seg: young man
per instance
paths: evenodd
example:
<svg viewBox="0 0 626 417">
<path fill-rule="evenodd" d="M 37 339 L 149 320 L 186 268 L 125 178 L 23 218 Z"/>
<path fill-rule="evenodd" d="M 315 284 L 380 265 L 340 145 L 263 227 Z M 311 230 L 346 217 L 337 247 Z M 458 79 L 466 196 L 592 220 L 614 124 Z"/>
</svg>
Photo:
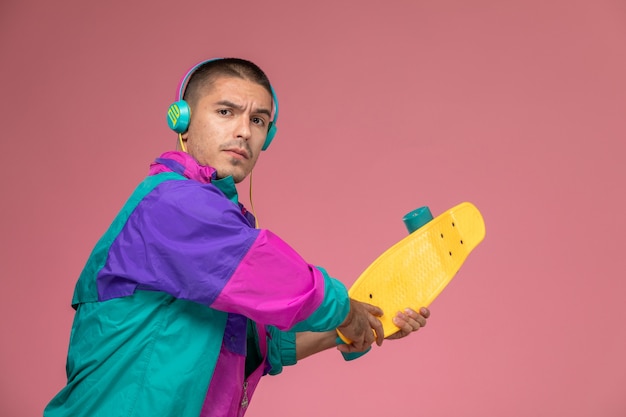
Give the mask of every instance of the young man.
<svg viewBox="0 0 626 417">
<path fill-rule="evenodd" d="M 179 151 L 165 153 L 150 166 L 150 174 L 137 188 L 94 249 L 78 281 L 72 303 L 77 312 L 71 334 L 67 366 L 68 384 L 45 409 L 44 416 L 242 416 L 259 380 L 263 374 L 275 374 L 304 357 L 336 345 L 336 328 L 354 343 L 338 348 L 345 352 L 363 351 L 373 343 L 382 344 L 382 327 L 377 317 L 383 313 L 376 307 L 350 300 L 344 285 L 321 269 L 308 264 L 290 247 L 270 231 L 255 228 L 255 218 L 238 202 L 235 185 L 251 173 L 261 151 L 271 143 L 276 128 L 277 102 L 267 77 L 255 64 L 238 58 L 207 61 L 193 68 L 182 81 L 178 101 L 169 109 L 170 126 L 179 133 Z M 401 330 L 393 338 L 403 337 L 425 325 L 429 311 L 398 313 L 396 322 Z"/>
</svg>

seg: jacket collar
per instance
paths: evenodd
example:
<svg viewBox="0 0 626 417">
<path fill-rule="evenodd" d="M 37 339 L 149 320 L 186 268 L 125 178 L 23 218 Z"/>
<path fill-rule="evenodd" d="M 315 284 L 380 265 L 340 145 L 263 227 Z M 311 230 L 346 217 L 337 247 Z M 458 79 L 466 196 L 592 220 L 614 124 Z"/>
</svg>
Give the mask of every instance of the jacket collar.
<svg viewBox="0 0 626 417">
<path fill-rule="evenodd" d="M 231 175 L 222 179 L 217 179 L 217 172 L 213 167 L 201 165 L 191 156 L 185 152 L 175 151 L 169 151 L 164 153 L 150 165 L 150 175 L 155 175 L 162 172 L 175 172 L 187 178 L 206 184 L 211 183 L 223 192 L 227 198 L 236 204 L 239 204 L 237 191 L 234 180 Z"/>
</svg>

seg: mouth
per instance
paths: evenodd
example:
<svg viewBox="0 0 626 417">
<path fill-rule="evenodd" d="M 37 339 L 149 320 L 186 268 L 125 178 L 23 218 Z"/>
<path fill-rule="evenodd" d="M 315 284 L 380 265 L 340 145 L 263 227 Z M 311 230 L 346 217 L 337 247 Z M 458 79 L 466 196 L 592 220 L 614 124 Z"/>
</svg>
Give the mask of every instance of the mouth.
<svg viewBox="0 0 626 417">
<path fill-rule="evenodd" d="M 246 150 L 238 148 L 229 148 L 224 150 L 226 152 L 232 156 L 236 158 L 243 159 L 249 159 L 249 156 Z"/>
</svg>

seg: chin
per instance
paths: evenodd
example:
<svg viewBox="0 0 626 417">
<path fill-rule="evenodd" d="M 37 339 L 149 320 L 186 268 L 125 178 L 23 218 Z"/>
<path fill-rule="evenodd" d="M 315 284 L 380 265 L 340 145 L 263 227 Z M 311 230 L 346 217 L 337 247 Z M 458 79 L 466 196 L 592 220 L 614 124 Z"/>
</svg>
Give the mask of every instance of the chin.
<svg viewBox="0 0 626 417">
<path fill-rule="evenodd" d="M 222 171 L 221 170 L 217 172 L 217 178 L 220 179 L 227 178 L 225 177 L 231 176 L 236 184 L 242 181 L 246 178 L 248 174 L 246 174 L 238 172 Z"/>
</svg>

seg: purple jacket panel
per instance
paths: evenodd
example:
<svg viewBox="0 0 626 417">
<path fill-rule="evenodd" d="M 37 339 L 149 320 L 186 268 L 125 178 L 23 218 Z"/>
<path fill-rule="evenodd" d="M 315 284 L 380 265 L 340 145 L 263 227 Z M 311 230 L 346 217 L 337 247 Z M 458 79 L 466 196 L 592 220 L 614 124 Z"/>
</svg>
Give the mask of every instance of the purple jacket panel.
<svg viewBox="0 0 626 417">
<path fill-rule="evenodd" d="M 255 241 L 259 231 L 250 227 L 247 221 L 235 205 L 224 197 L 220 190 L 210 184 L 202 184 L 195 181 L 166 181 L 158 186 L 141 201 L 110 248 L 108 260 L 97 276 L 100 300 L 129 295 L 136 289 L 162 291 L 179 298 L 211 305 L 238 266 L 241 260 Z"/>
</svg>

